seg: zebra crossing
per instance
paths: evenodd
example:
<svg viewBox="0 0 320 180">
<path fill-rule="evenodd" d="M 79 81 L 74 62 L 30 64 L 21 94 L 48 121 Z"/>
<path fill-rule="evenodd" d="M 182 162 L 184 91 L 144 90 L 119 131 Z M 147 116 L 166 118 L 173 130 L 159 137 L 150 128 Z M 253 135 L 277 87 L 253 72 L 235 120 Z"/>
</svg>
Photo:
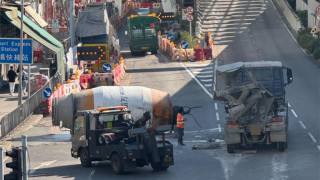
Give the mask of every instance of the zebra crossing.
<svg viewBox="0 0 320 180">
<path fill-rule="evenodd" d="M 186 63 L 185 65 L 188 69 L 201 83 L 208 91 L 212 91 L 213 90 L 213 86 L 214 72 L 213 74 L 214 69 L 214 65 L 211 61 L 210 63 L 202 64 L 190 63 Z"/>
</svg>

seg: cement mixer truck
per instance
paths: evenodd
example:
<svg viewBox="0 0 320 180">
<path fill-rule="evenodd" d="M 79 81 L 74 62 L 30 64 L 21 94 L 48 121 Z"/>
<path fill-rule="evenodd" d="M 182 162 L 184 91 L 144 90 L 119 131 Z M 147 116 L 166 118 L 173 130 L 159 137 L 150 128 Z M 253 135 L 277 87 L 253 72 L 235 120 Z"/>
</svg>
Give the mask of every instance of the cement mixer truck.
<svg viewBox="0 0 320 180">
<path fill-rule="evenodd" d="M 136 167 L 142 167 L 150 164 L 154 170 L 165 170 L 171 165 L 173 165 L 173 147 L 171 143 L 165 140 L 164 132 L 170 130 L 173 110 L 170 95 L 166 92 L 156 90 L 143 87 L 133 86 L 101 86 L 96 88 L 85 90 L 77 94 L 72 94 L 65 97 L 54 99 L 53 104 L 52 121 L 54 125 L 62 127 L 69 128 L 72 136 L 72 144 L 71 155 L 76 158 L 80 157 L 81 164 L 85 167 L 91 166 L 92 161 L 110 160 L 113 172 L 117 174 L 131 170 Z M 160 134 L 160 138 L 156 139 Z"/>
<path fill-rule="evenodd" d="M 260 144 L 275 145 L 279 151 L 283 151 L 287 148 L 288 128 L 288 104 L 285 98 L 285 86 L 293 82 L 292 70 L 288 68 L 283 67 L 281 62 L 273 61 L 263 61 L 261 62 L 238 62 L 217 67 L 217 78 L 222 77 L 224 84 L 224 89 L 214 91 L 214 99 L 220 101 L 224 102 L 226 112 L 229 116 L 226 118 L 225 133 L 225 141 L 227 145 L 227 149 L 229 153 L 234 153 L 237 146 L 241 146 Z M 286 76 L 287 82 L 284 81 Z"/>
</svg>

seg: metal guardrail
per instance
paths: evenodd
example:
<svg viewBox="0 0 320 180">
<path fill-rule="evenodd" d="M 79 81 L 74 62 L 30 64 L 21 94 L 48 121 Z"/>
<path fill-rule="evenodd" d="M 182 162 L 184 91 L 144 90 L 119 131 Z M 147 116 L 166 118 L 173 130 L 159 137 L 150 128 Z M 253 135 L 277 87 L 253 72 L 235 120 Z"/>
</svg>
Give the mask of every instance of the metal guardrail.
<svg viewBox="0 0 320 180">
<path fill-rule="evenodd" d="M 14 110 L 8 114 L 4 116 L 1 120 L 1 135 L 0 139 L 1 139 L 11 132 L 13 130 L 21 123 L 28 118 L 41 103 L 44 102 L 45 98 L 44 97 L 43 92 L 45 88 L 49 87 L 54 88 L 57 84 L 58 83 L 62 83 L 60 74 L 56 73 L 43 87 L 30 96 L 30 98 L 28 99 L 19 106 Z"/>
</svg>

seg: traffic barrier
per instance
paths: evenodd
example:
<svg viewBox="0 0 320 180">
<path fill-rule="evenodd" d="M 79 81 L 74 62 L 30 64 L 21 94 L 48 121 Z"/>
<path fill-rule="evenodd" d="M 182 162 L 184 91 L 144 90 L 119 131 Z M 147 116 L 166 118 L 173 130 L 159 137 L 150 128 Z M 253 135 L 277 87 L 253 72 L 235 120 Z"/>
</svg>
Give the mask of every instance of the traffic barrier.
<svg viewBox="0 0 320 180">
<path fill-rule="evenodd" d="M 110 85 L 110 83 L 108 81 L 108 77 L 111 76 L 111 73 L 95 73 L 93 76 L 93 87 L 104 86 Z"/>
</svg>

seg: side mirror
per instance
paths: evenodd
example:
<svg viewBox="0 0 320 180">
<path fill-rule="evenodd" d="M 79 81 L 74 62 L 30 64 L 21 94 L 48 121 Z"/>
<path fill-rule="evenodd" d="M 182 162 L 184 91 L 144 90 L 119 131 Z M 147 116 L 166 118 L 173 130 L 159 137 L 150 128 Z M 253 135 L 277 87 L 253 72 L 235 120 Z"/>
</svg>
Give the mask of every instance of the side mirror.
<svg viewBox="0 0 320 180">
<path fill-rule="evenodd" d="M 127 31 L 125 31 L 125 35 L 127 35 Z"/>
<path fill-rule="evenodd" d="M 292 70 L 293 69 L 287 68 L 287 84 L 289 84 L 293 82 L 293 77 Z"/>
</svg>

